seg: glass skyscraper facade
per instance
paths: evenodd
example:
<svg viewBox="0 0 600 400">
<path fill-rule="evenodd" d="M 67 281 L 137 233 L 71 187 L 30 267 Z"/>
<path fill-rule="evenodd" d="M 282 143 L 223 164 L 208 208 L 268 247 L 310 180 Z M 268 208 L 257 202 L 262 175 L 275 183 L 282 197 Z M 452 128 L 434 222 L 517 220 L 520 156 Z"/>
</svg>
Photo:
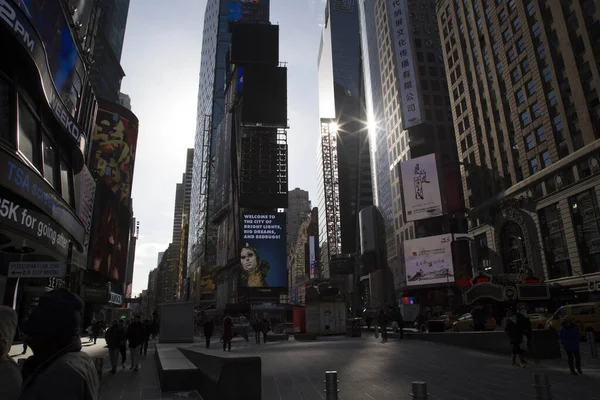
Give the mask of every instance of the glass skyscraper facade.
<svg viewBox="0 0 600 400">
<path fill-rule="evenodd" d="M 210 223 L 208 216 L 212 214 L 212 202 L 215 180 L 215 172 L 212 166 L 216 149 L 216 133 L 225 113 L 226 54 L 229 48 L 231 37 L 228 18 L 229 0 L 208 0 L 205 12 L 200 70 L 193 168 L 192 191 L 190 207 L 188 250 L 188 275 L 204 267 L 212 268 L 216 261 L 216 246 L 217 226 Z M 261 1 L 259 13 L 244 12 L 242 16 L 242 23 L 245 17 L 255 24 L 258 17 L 268 23 L 269 17 L 269 1 Z"/>
<path fill-rule="evenodd" d="M 371 168 L 369 158 L 369 150 L 362 75 L 360 34 L 358 5 L 355 0 L 327 1 L 318 59 L 319 99 L 319 111 L 321 128 L 317 159 L 317 200 L 319 211 L 319 225 L 321 253 L 321 273 L 324 278 L 329 277 L 329 259 L 332 255 L 354 253 L 356 249 L 357 233 L 357 214 L 360 209 L 372 203 Z"/>
</svg>

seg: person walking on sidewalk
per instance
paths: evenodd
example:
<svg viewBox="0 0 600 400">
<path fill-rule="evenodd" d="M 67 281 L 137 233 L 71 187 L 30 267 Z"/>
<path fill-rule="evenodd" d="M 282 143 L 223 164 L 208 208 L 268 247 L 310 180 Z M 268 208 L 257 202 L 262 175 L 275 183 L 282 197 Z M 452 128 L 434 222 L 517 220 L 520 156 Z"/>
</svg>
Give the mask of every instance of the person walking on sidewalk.
<svg viewBox="0 0 600 400">
<path fill-rule="evenodd" d="M 223 322 L 223 334 L 222 338 L 223 344 L 223 351 L 227 351 L 225 350 L 231 351 L 231 343 L 233 335 L 233 322 L 231 317 L 227 315 L 224 319 Z"/>
<path fill-rule="evenodd" d="M 260 344 L 260 339 L 262 328 L 262 324 L 259 318 L 257 316 L 253 324 L 253 329 L 255 334 L 255 338 L 256 344 Z"/>
<path fill-rule="evenodd" d="M 97 339 L 99 335 L 101 328 L 101 322 L 95 319 L 92 321 L 91 330 L 92 331 L 91 338 L 89 339 L 93 339 L 93 343 L 95 344 L 97 343 Z"/>
<path fill-rule="evenodd" d="M 572 319 L 568 318 L 563 323 L 563 325 L 559 332 L 560 343 L 563 345 L 568 357 L 568 364 L 572 375 L 583 374 L 581 367 L 580 347 L 580 333 L 578 327 L 574 324 Z"/>
<path fill-rule="evenodd" d="M 109 357 L 111 365 L 111 373 L 115 374 L 117 369 L 118 363 L 118 359 L 121 345 L 122 341 L 122 330 L 119 324 L 118 320 L 114 320 L 112 324 L 105 333 L 105 338 L 107 346 L 109 350 Z"/>
<path fill-rule="evenodd" d="M 144 333 L 143 341 L 140 347 L 140 355 L 147 355 L 147 351 L 150 338 L 151 330 L 150 321 L 146 319 L 143 323 Z"/>
<path fill-rule="evenodd" d="M 378 322 L 381 332 L 382 339 L 381 343 L 387 343 L 387 317 L 383 309 L 384 308 L 381 308 L 378 317 Z"/>
<path fill-rule="evenodd" d="M 127 326 L 126 328 L 124 319 L 119 319 L 118 322 L 120 333 L 121 340 L 119 348 L 119 352 L 121 356 L 121 363 L 124 370 L 126 368 L 127 354 Z"/>
<path fill-rule="evenodd" d="M 525 367 L 525 361 L 523 355 L 523 350 L 521 349 L 521 345 L 523 338 L 524 333 L 522 323 L 517 321 L 517 317 L 510 309 L 507 314 L 508 318 L 505 330 L 509 338 L 509 341 L 512 347 L 512 364 L 516 366 Z M 517 365 L 517 356 L 520 362 Z"/>
<path fill-rule="evenodd" d="M 66 289 L 60 288 L 46 293 L 40 297 L 38 305 L 33 311 L 23 327 L 24 332 L 28 338 L 28 343 L 34 355 L 26 359 L 22 369 L 23 379 L 23 387 L 20 400 L 53 400 L 58 398 L 72 400 L 98 400 L 99 384 L 98 374 L 92 359 L 82 349 L 80 334 L 82 302 L 80 298 Z"/>
<path fill-rule="evenodd" d="M 16 400 L 20 398 L 22 383 L 22 375 L 16 363 L 9 355 L 12 343 L 17 327 L 17 314 L 12 308 L 5 306 L 0 306 L 0 399 L 7 400 Z"/>
<path fill-rule="evenodd" d="M 134 371 L 138 371 L 139 361 L 139 355 L 137 354 L 139 351 L 139 346 L 141 346 L 144 340 L 144 334 L 145 336 L 144 328 L 139 315 L 136 315 L 131 323 L 128 328 L 127 333 L 127 337 L 129 344 L 130 351 L 131 365 L 130 369 L 133 369 Z"/>
<path fill-rule="evenodd" d="M 203 333 L 205 338 L 206 348 L 208 349 L 210 348 L 210 344 L 211 338 L 213 334 L 214 328 L 214 324 L 211 318 L 207 316 L 203 317 L 205 318 L 203 324 L 202 323 Z"/>
<path fill-rule="evenodd" d="M 267 318 L 263 318 L 261 329 L 263 334 L 263 343 L 267 344 L 267 337 L 268 333 L 270 330 L 270 324 Z"/>
</svg>

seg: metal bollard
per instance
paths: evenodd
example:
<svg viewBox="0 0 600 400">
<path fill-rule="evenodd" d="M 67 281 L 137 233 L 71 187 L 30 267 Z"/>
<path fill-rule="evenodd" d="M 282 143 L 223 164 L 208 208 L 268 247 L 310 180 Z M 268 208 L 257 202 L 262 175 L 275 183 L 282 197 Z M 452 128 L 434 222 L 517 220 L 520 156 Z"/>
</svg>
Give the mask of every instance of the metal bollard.
<svg viewBox="0 0 600 400">
<path fill-rule="evenodd" d="M 551 389 L 550 391 L 551 386 L 547 374 L 543 373 L 534 373 L 534 387 L 536 390 L 536 400 L 552 400 Z"/>
<path fill-rule="evenodd" d="M 426 382 L 417 381 L 413 381 L 415 382 L 412 382 L 412 389 L 411 396 L 416 400 L 427 400 L 429 395 L 427 390 L 427 386 Z"/>
<path fill-rule="evenodd" d="M 337 371 L 326 371 L 325 376 L 325 381 L 326 387 L 325 391 L 326 395 L 326 400 L 337 400 L 339 391 L 338 386 Z"/>
<path fill-rule="evenodd" d="M 596 337 L 594 332 L 588 331 L 587 334 L 587 340 L 590 347 L 590 351 L 591 357 L 595 359 L 598 358 L 598 352 L 596 344 Z"/>
</svg>

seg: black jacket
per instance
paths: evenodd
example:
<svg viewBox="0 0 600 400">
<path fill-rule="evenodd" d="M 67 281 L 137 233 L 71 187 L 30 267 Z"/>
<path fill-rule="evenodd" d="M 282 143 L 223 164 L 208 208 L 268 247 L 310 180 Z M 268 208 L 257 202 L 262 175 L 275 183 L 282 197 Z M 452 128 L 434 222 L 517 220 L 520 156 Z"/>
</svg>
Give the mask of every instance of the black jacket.
<svg viewBox="0 0 600 400">
<path fill-rule="evenodd" d="M 119 348 L 121 346 L 123 338 L 123 333 L 121 327 L 118 325 L 112 325 L 105 333 L 106 343 L 109 349 L 115 348 Z"/>
<path fill-rule="evenodd" d="M 127 332 L 127 338 L 129 342 L 129 347 L 132 348 L 137 347 L 143 343 L 144 337 L 144 329 L 143 324 L 139 321 L 133 321 L 129 326 Z"/>
</svg>

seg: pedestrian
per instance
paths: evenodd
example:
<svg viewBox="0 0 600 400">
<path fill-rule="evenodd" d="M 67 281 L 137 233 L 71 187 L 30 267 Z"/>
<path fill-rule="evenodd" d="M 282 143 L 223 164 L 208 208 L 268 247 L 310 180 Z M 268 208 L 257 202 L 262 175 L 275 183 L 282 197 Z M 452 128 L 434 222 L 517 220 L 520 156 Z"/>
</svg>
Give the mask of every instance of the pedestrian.
<svg viewBox="0 0 600 400">
<path fill-rule="evenodd" d="M 93 343 L 95 344 L 97 343 L 97 339 L 99 335 L 101 328 L 101 322 L 95 319 L 93 319 L 91 327 L 92 327 L 92 335 L 91 339 L 93 339 Z"/>
<path fill-rule="evenodd" d="M 227 315 L 224 319 L 223 322 L 223 334 L 222 338 L 223 344 L 223 351 L 227 351 L 225 350 L 231 351 L 231 342 L 233 335 L 233 322 L 230 316 Z"/>
<path fill-rule="evenodd" d="M 268 333 L 270 330 L 270 324 L 267 318 L 263 318 L 261 329 L 263 334 L 263 343 L 267 344 L 267 337 Z"/>
<path fill-rule="evenodd" d="M 119 352 L 121 356 L 121 363 L 124 370 L 126 368 L 127 354 L 127 326 L 126 328 L 124 319 L 119 319 L 119 325 L 121 341 L 119 348 Z"/>
<path fill-rule="evenodd" d="M 0 306 L 0 399 L 5 400 L 18 400 L 21 394 L 22 380 L 21 372 L 16 363 L 9 355 L 10 350 L 17 326 L 17 314 L 12 308 L 5 306 Z"/>
<path fill-rule="evenodd" d="M 65 399 L 77 399 L 94 400 L 98 399 L 99 385 L 98 375 L 93 361 L 86 353 L 82 352 L 82 345 L 80 336 L 81 314 L 83 303 L 79 297 L 64 288 L 60 288 L 46 293 L 39 298 L 38 305 L 33 311 L 23 327 L 24 332 L 28 338 L 28 343 L 33 352 L 33 356 L 29 357 L 25 362 L 22 369 L 23 379 L 23 387 L 20 400 L 49 400 L 58 398 Z"/>
<path fill-rule="evenodd" d="M 253 324 L 253 329 L 255 334 L 255 338 L 256 344 L 260 344 L 260 339 L 262 328 L 262 324 L 259 318 L 257 316 Z"/>
<path fill-rule="evenodd" d="M 517 315 L 517 324 L 520 325 L 527 342 L 526 345 L 528 350 L 531 354 L 533 358 L 535 363 L 538 364 L 539 360 L 533 347 L 533 334 L 531 325 L 531 321 L 527 315 L 526 310 L 521 310 Z"/>
<path fill-rule="evenodd" d="M 387 343 L 387 317 L 385 312 L 383 308 L 381 308 L 378 317 L 378 322 L 381 332 L 382 339 L 381 343 Z"/>
<path fill-rule="evenodd" d="M 367 315 L 365 319 L 365 322 L 367 325 L 368 330 L 370 331 L 370 329 L 373 319 L 371 315 Z"/>
<path fill-rule="evenodd" d="M 398 324 L 398 328 L 397 333 L 398 331 L 400 335 L 400 339 L 403 339 L 404 337 L 404 329 L 403 331 L 404 325 L 403 314 L 399 308 L 396 308 L 396 321 Z"/>
<path fill-rule="evenodd" d="M 517 323 L 517 318 L 511 310 L 508 310 L 507 316 L 508 316 L 507 322 L 505 330 L 509 338 L 510 343 L 512 348 L 512 365 L 523 367 L 525 366 L 525 361 L 523 355 L 523 350 L 521 349 L 521 345 L 524 333 L 522 327 L 522 323 Z M 518 357 L 519 362 L 517 365 L 517 358 Z"/>
<path fill-rule="evenodd" d="M 578 327 L 573 322 L 572 318 L 567 318 L 563 323 L 559 333 L 560 341 L 566 351 L 568 358 L 568 364 L 572 375 L 583 374 L 581 367 L 580 347 L 580 333 Z"/>
<path fill-rule="evenodd" d="M 138 371 L 139 363 L 139 355 L 138 357 L 139 346 L 141 346 L 144 339 L 144 328 L 139 315 L 136 315 L 127 330 L 127 339 L 129 343 L 131 363 L 130 369 L 134 371 Z"/>
<path fill-rule="evenodd" d="M 119 325 L 119 320 L 114 320 L 112 324 L 105 333 L 105 338 L 109 351 L 109 356 L 111 367 L 111 373 L 115 374 L 117 369 L 118 363 L 118 359 L 123 336 L 121 327 Z"/>
<path fill-rule="evenodd" d="M 206 348 L 208 349 L 210 348 L 210 344 L 211 338 L 213 334 L 214 328 L 214 324 L 211 318 L 205 315 L 205 319 L 202 325 L 203 333 L 205 338 Z"/>
<path fill-rule="evenodd" d="M 147 351 L 150 338 L 151 330 L 151 328 L 150 321 L 146 319 L 143 323 L 144 333 L 143 339 L 142 343 L 140 347 L 140 355 L 147 355 Z"/>
</svg>

